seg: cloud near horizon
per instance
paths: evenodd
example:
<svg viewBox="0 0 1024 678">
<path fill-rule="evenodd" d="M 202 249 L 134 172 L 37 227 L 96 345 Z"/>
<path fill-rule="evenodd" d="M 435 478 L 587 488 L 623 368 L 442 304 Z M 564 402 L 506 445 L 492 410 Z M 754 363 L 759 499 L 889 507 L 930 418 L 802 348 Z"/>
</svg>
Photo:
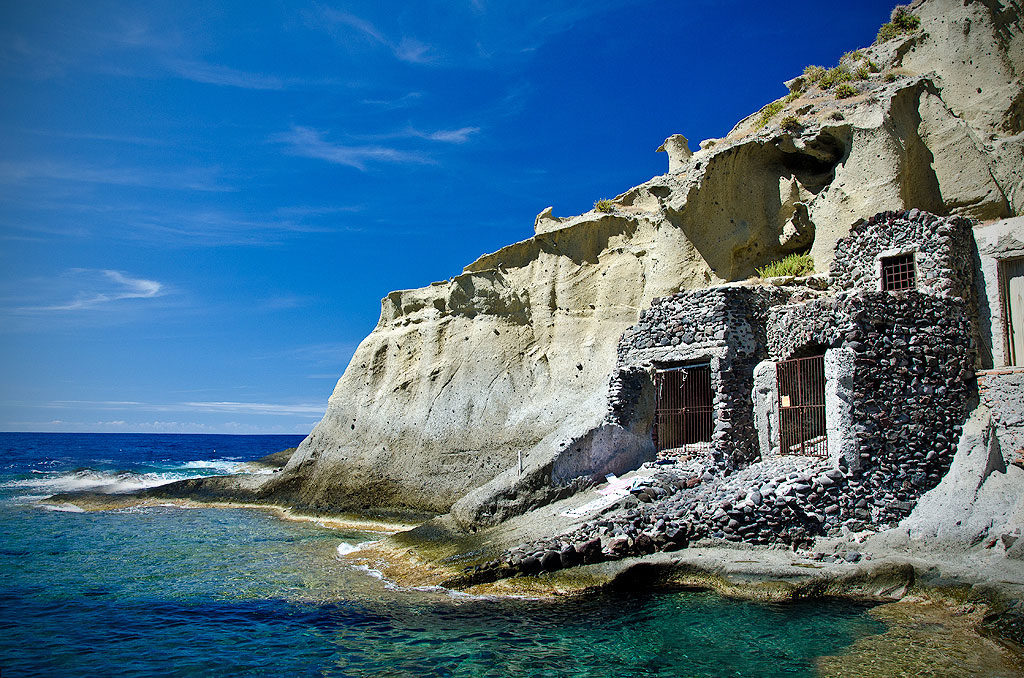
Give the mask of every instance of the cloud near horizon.
<svg viewBox="0 0 1024 678">
<path fill-rule="evenodd" d="M 192 401 L 172 403 L 149 403 L 134 401 L 105 401 L 60 400 L 36 405 L 41 407 L 63 409 L 82 409 L 106 411 L 188 412 L 210 412 L 244 414 L 277 415 L 309 415 L 322 416 L 326 408 L 326 403 L 306 403 L 290 404 L 255 402 L 221 401 Z"/>
</svg>

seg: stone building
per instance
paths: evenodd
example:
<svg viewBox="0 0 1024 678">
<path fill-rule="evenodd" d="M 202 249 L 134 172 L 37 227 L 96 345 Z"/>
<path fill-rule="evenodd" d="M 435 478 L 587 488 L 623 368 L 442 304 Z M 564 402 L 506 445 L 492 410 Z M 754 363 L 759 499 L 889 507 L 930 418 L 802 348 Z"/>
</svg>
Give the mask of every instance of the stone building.
<svg viewBox="0 0 1024 678">
<path fill-rule="evenodd" d="M 638 472 L 629 495 L 609 504 L 598 498 L 575 513 L 591 518 L 557 539 L 514 548 L 488 566 L 530 572 L 660 550 L 679 549 L 702 537 L 762 544 L 806 545 L 813 537 L 892 527 L 910 514 L 923 494 L 944 482 L 954 460 L 982 445 L 988 461 L 983 475 L 1006 469 L 1003 458 L 1024 465 L 1024 370 L 1012 364 L 1024 352 L 1015 342 L 1020 335 L 1024 218 L 974 228 L 968 219 L 911 211 L 881 213 L 856 223 L 836 247 L 830 275 L 742 282 L 682 292 L 658 299 L 621 338 L 600 445 L 581 439 L 569 445 L 570 459 L 619 459 L 624 470 L 638 468 L 637 458 L 662 459 Z M 577 463 L 551 475 L 555 484 L 580 481 L 594 464 Z M 983 435 L 963 431 L 970 413 L 991 422 Z M 1021 531 L 1007 523 L 998 527 L 1016 540 Z"/>
<path fill-rule="evenodd" d="M 611 417 L 635 432 L 649 431 L 651 453 L 680 456 L 708 455 L 708 463 L 726 474 L 779 456 L 806 455 L 841 470 L 848 482 L 834 520 L 856 518 L 876 523 L 892 522 L 909 513 L 919 495 L 938 484 L 948 469 L 975 389 L 975 370 L 1007 349 L 992 349 L 991 329 L 1004 327 L 984 315 L 994 301 L 977 298 L 975 278 L 979 257 L 970 220 L 912 211 L 882 213 L 853 225 L 849 236 L 838 242 L 830 275 L 724 285 L 708 289 L 683 291 L 656 301 L 620 340 L 618 369 L 613 378 Z M 982 240 L 982 266 L 988 253 L 1016 254 L 1002 229 L 997 236 Z"/>
</svg>

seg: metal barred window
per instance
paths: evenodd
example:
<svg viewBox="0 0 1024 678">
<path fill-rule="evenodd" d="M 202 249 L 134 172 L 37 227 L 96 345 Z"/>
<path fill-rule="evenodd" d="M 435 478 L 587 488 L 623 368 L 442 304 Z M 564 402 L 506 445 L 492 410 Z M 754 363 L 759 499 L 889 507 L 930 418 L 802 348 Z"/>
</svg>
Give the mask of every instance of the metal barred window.
<svg viewBox="0 0 1024 678">
<path fill-rule="evenodd" d="M 882 291 L 898 291 L 916 289 L 916 269 L 913 253 L 881 258 Z"/>
<path fill-rule="evenodd" d="M 827 456 L 827 446 L 824 380 L 824 355 L 778 362 L 777 370 L 779 405 L 780 454 Z"/>
<path fill-rule="evenodd" d="M 653 434 L 656 451 L 680 449 L 687 451 L 707 449 L 710 445 L 713 423 L 713 398 L 710 365 L 704 364 L 660 371 L 655 374 L 655 380 L 657 396 L 656 416 Z"/>
</svg>

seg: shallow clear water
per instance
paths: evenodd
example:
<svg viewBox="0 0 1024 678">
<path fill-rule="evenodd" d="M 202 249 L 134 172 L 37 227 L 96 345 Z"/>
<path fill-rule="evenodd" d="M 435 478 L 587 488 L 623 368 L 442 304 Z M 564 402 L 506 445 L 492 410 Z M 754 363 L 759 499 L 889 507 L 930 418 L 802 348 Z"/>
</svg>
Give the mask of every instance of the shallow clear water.
<svg viewBox="0 0 1024 678">
<path fill-rule="evenodd" d="M 231 471 L 235 464 L 296 444 L 299 437 L 225 436 L 91 436 L 0 434 L 0 672 L 4 675 L 149 676 L 155 675 L 502 676 L 753 676 L 812 675 L 814 657 L 840 652 L 855 639 L 883 630 L 861 607 L 843 602 L 777 606 L 730 601 L 711 594 L 691 592 L 605 595 L 556 601 L 480 599 L 446 592 L 397 589 L 337 560 L 337 546 L 373 539 L 373 535 L 281 520 L 260 511 L 160 507 L 96 513 L 55 512 L 39 508 L 30 500 L 74 479 L 146 476 L 143 481 Z"/>
</svg>

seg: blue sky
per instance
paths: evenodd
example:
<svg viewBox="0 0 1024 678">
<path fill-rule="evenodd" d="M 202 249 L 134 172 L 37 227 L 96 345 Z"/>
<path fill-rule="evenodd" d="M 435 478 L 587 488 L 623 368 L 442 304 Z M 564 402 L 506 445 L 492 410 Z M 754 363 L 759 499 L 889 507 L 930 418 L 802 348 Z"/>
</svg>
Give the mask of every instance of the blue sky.
<svg viewBox="0 0 1024 678">
<path fill-rule="evenodd" d="M 869 44 L 893 5 L 887 2 L 832 3 L 550 1 L 350 2 L 59 2 L 41 0 L 0 6 L 0 430 L 308 433 L 356 346 L 378 321 L 379 301 L 389 290 L 419 287 L 457 274 L 478 255 L 531 236 L 534 216 L 549 204 L 562 216 L 581 212 L 667 169 L 667 158 L 653 151 L 670 133 L 684 133 L 694 148 L 701 139 L 724 135 L 737 120 L 787 92 L 781 83 L 810 63 L 833 65 L 844 51 Z"/>
</svg>

